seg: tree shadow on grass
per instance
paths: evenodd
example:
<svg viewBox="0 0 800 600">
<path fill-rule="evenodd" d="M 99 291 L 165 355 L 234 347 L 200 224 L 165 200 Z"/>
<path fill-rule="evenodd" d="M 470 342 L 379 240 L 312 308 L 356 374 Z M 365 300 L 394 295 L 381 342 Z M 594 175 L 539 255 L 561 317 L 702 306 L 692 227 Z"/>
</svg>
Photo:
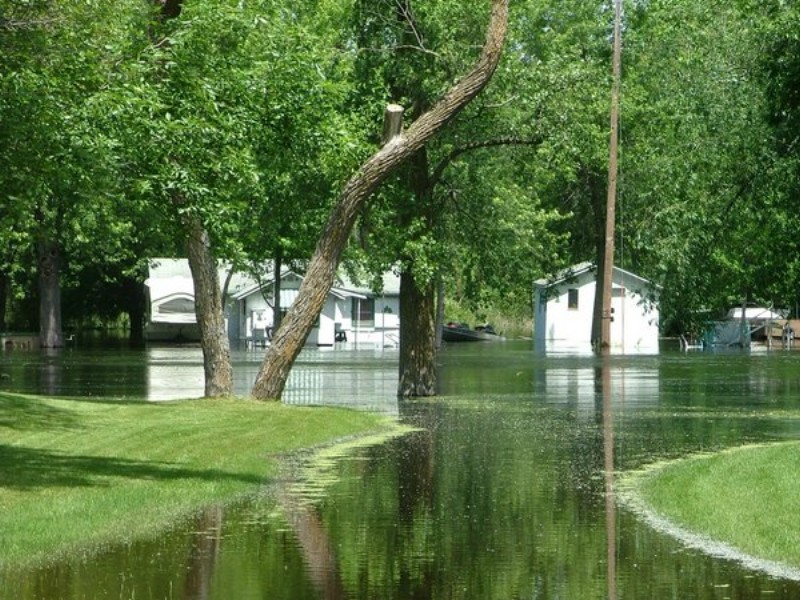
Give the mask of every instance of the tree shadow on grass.
<svg viewBox="0 0 800 600">
<path fill-rule="evenodd" d="M 109 457 L 74 455 L 46 450 L 0 444 L 0 489 L 30 490 L 38 488 L 106 486 L 112 478 L 124 478 L 135 480 L 165 481 L 183 479 L 206 481 L 235 481 L 257 485 L 264 482 L 262 477 L 227 472 L 216 469 L 192 469 L 170 462 L 147 462 Z"/>
<path fill-rule="evenodd" d="M 34 397 L 11 394 L 0 393 L 0 428 L 7 428 L 16 430 L 49 429 L 75 429 L 80 427 L 78 417 L 74 412 L 52 406 Z"/>
</svg>

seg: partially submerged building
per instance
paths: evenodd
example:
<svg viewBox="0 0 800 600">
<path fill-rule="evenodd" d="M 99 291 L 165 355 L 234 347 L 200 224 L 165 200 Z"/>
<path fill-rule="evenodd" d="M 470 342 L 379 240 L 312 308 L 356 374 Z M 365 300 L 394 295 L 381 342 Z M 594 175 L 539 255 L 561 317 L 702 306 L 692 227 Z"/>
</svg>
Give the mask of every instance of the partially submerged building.
<svg viewBox="0 0 800 600">
<path fill-rule="evenodd" d="M 344 342 L 382 346 L 395 346 L 399 344 L 399 277 L 390 271 L 383 275 L 382 290 L 377 294 L 368 286 L 353 281 L 343 273 L 338 276 L 336 284 L 329 292 L 319 317 L 307 340 L 307 345 L 330 346 L 337 342 Z M 271 336 L 275 313 L 273 303 L 275 282 L 273 275 L 232 294 L 229 315 L 229 330 L 232 339 L 260 341 Z M 281 276 L 280 310 L 285 314 L 297 296 L 303 279 L 302 275 L 287 269 Z"/>
<path fill-rule="evenodd" d="M 800 321 L 787 319 L 788 311 L 775 309 L 771 307 L 749 305 L 730 309 L 724 319 L 711 322 L 703 338 L 703 347 L 749 347 L 753 341 L 770 345 L 774 339 L 792 344 Z"/>
<path fill-rule="evenodd" d="M 585 262 L 573 266 L 550 278 L 544 278 L 534 282 L 534 338 L 536 346 L 541 349 L 587 350 L 591 348 L 591 337 L 597 279 L 597 270 L 594 264 Z M 612 303 L 611 348 L 616 351 L 627 352 L 657 352 L 659 341 L 658 287 L 648 280 L 615 266 L 612 279 Z"/>
<path fill-rule="evenodd" d="M 329 293 L 322 311 L 307 340 L 309 345 L 330 346 L 337 342 L 393 346 L 399 344 L 399 276 L 392 272 L 383 274 L 381 292 L 375 293 L 371 287 L 351 279 L 342 273 Z M 148 294 L 148 311 L 145 335 L 148 340 L 166 342 L 188 342 L 200 340 L 195 313 L 194 285 L 187 259 L 157 258 L 151 262 L 149 276 L 145 283 Z M 258 279 L 243 273 L 230 273 L 228 266 L 222 265 L 219 270 L 220 286 L 228 291 L 225 300 L 225 315 L 228 334 L 232 342 L 265 346 L 271 336 L 275 318 L 274 297 L 275 275 L 266 268 Z M 285 267 L 281 274 L 280 310 L 285 313 L 297 296 L 303 275 Z"/>
</svg>

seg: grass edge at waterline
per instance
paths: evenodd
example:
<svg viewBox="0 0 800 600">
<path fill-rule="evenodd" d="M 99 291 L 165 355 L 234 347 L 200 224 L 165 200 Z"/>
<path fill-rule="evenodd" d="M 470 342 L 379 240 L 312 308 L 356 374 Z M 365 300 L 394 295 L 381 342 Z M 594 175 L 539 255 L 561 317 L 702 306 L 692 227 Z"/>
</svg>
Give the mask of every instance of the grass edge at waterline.
<svg viewBox="0 0 800 600">
<path fill-rule="evenodd" d="M 640 470 L 623 473 L 618 480 L 617 489 L 619 502 L 636 513 L 653 527 L 678 539 L 686 545 L 716 556 L 737 561 L 750 568 L 766 572 L 772 576 L 800 580 L 800 549 L 795 542 L 800 536 L 800 523 L 797 519 L 800 503 L 797 490 L 800 485 L 800 475 L 795 466 L 800 455 L 800 440 L 762 444 L 748 444 L 713 453 L 698 453 L 679 459 L 654 463 Z"/>
<path fill-rule="evenodd" d="M 339 440 L 380 432 L 389 434 L 400 427 L 396 421 L 387 417 L 343 408 L 303 407 L 236 399 L 191 400 L 157 403 L 94 399 L 59 399 L 0 392 L 0 569 L 38 564 L 103 545 L 124 543 L 153 534 L 206 506 L 230 501 L 268 485 L 277 471 L 278 457 L 300 449 L 318 447 Z"/>
</svg>

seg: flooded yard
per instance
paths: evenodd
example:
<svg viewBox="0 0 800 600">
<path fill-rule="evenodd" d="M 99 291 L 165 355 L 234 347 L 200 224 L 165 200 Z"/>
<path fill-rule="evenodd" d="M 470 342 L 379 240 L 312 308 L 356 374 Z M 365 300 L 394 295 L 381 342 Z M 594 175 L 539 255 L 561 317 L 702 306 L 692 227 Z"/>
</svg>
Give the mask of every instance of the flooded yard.
<svg viewBox="0 0 800 600">
<path fill-rule="evenodd" d="M 398 402 L 395 396 L 397 357 L 395 350 L 304 350 L 287 388 L 286 402 L 336 404 L 395 415 L 417 429 L 404 437 L 342 454 L 337 461 L 320 465 L 304 456 L 287 460 L 280 481 L 267 483 L 258 493 L 233 505 L 212 507 L 157 535 L 122 547 L 100 548 L 36 570 L 0 572 L 0 598 L 5 599 L 393 599 L 502 599 L 799 598 L 800 581 L 755 570 L 734 559 L 714 557 L 660 532 L 619 504 L 615 491 L 619 473 L 659 460 L 760 441 L 800 438 L 800 353 L 777 350 L 759 353 L 682 353 L 665 349 L 660 355 L 599 357 L 537 354 L 528 342 L 448 345 L 441 354 L 441 395 L 433 399 Z M 0 389 L 48 394 L 147 397 L 154 401 L 202 394 L 201 352 L 195 348 L 154 348 L 142 351 L 73 349 L 51 356 L 21 353 L 0 355 Z M 260 353 L 235 353 L 236 392 L 246 394 L 258 369 Z"/>
</svg>

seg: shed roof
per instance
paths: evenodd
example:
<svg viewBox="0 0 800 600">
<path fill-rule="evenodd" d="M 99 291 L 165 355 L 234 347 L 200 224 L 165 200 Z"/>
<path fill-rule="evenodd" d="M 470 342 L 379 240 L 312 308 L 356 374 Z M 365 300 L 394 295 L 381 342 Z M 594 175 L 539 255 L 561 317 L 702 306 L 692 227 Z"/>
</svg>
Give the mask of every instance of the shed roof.
<svg viewBox="0 0 800 600">
<path fill-rule="evenodd" d="M 744 314 L 745 320 L 782 320 L 786 318 L 786 315 L 773 309 L 765 307 L 755 307 L 749 306 L 744 308 Z M 742 307 L 737 307 L 729 310 L 727 317 L 730 319 L 742 319 Z"/>
<path fill-rule="evenodd" d="M 589 261 L 585 261 L 574 265 L 563 270 L 550 277 L 541 278 L 533 282 L 535 286 L 541 288 L 548 288 L 568 282 L 577 278 L 585 274 L 596 270 L 595 264 Z M 613 278 L 616 282 L 621 280 L 627 283 L 625 287 L 642 286 L 648 286 L 656 289 L 660 287 L 650 281 L 620 267 L 614 266 Z"/>
</svg>

